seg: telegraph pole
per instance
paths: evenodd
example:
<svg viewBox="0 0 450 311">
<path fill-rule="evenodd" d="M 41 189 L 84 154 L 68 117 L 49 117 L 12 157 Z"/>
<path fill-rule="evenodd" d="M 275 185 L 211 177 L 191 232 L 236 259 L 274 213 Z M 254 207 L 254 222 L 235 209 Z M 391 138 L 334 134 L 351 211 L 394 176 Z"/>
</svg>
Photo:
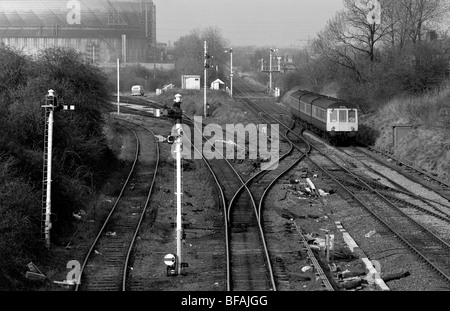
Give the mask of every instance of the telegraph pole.
<svg viewBox="0 0 450 311">
<path fill-rule="evenodd" d="M 272 93 L 272 55 L 273 49 L 270 49 L 269 67 L 269 95 L 273 94 Z"/>
<path fill-rule="evenodd" d="M 230 94 L 232 98 L 233 96 L 233 50 L 234 49 L 230 48 Z"/>
<path fill-rule="evenodd" d="M 273 70 L 272 67 L 272 59 L 273 55 L 271 54 L 275 51 L 278 51 L 278 49 L 276 49 L 270 48 L 270 55 L 269 64 L 269 68 L 268 70 L 264 70 L 263 63 L 262 64 L 262 71 L 264 72 L 268 72 L 269 74 L 269 95 L 272 95 L 272 73 L 274 72 L 278 72 L 281 70 Z M 279 65 L 278 67 L 280 67 Z"/>
<path fill-rule="evenodd" d="M 119 58 L 117 58 L 117 113 L 119 116 L 120 112 L 120 69 Z"/>
<path fill-rule="evenodd" d="M 209 55 L 207 51 L 207 41 L 204 41 L 204 117 L 207 117 L 207 70 L 209 67 L 208 60 L 210 56 Z"/>
</svg>

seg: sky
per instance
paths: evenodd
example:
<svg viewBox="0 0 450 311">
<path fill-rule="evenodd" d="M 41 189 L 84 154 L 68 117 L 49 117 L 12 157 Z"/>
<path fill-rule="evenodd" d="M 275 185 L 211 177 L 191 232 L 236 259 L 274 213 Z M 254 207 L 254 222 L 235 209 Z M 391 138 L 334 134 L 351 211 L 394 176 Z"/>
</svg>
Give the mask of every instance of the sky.
<svg viewBox="0 0 450 311">
<path fill-rule="evenodd" d="M 343 0 L 213 0 L 152 0 L 156 7 L 156 22 L 157 42 L 172 44 L 180 37 L 188 34 L 194 29 L 204 29 L 208 27 L 214 27 L 220 29 L 224 38 L 229 41 L 230 46 L 254 46 L 293 47 L 297 47 L 305 45 L 308 39 L 316 36 L 317 32 L 324 28 L 328 20 L 337 12 L 343 9 Z"/>
</svg>

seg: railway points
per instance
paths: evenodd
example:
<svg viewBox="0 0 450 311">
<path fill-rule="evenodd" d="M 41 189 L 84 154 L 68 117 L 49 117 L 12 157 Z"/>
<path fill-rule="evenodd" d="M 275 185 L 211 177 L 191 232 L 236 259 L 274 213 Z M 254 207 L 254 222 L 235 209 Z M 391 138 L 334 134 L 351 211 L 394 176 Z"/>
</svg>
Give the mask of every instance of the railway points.
<svg viewBox="0 0 450 311">
<path fill-rule="evenodd" d="M 223 234 L 222 238 L 226 235 L 232 234 L 232 230 L 242 231 L 245 226 L 232 227 L 229 222 L 229 212 L 225 209 L 233 207 L 231 196 L 243 190 L 235 186 L 240 184 L 242 189 L 244 184 L 255 201 L 260 203 L 259 207 L 255 208 L 258 212 L 255 215 L 257 222 L 261 223 L 262 237 L 264 235 L 265 243 L 268 249 L 270 259 L 265 266 L 271 266 L 275 286 L 271 286 L 266 287 L 270 282 L 269 274 L 261 279 L 265 281 L 260 283 L 263 287 L 256 286 L 251 288 L 266 288 L 263 290 L 300 290 L 310 289 L 311 290 L 329 290 L 333 288 L 339 290 L 345 290 L 343 280 L 336 279 L 337 273 L 343 266 L 338 264 L 338 271 L 334 270 L 337 267 L 323 265 L 324 258 L 316 253 L 315 247 L 310 248 L 315 256 L 314 258 L 318 258 L 322 261 L 316 263 L 317 267 L 312 270 L 313 276 L 316 271 L 321 275 L 319 271 L 325 268 L 324 273 L 326 279 L 331 280 L 330 287 L 303 287 L 307 284 L 311 284 L 304 280 L 313 279 L 307 269 L 305 273 L 300 271 L 308 266 L 308 263 L 314 266 L 312 261 L 307 261 L 303 264 L 300 263 L 305 259 L 297 258 L 292 261 L 296 254 L 308 250 L 300 247 L 301 236 L 297 233 L 302 233 L 308 245 L 312 245 L 310 235 L 306 234 L 312 229 L 301 225 L 296 230 L 294 225 L 288 225 L 288 209 L 275 208 L 276 212 L 267 209 L 282 201 L 274 197 L 274 193 L 277 193 L 287 185 L 291 187 L 296 184 L 282 182 L 284 178 L 300 180 L 304 179 L 305 175 L 299 173 L 299 168 L 290 172 L 284 164 L 290 161 L 281 162 L 283 164 L 277 172 L 279 173 L 277 178 L 278 182 L 275 181 L 275 178 L 266 176 L 260 171 L 251 172 L 243 178 L 237 183 L 232 180 L 240 174 L 229 169 L 232 167 L 239 167 L 239 163 L 218 164 L 218 160 L 208 160 L 203 159 L 204 166 L 210 166 L 211 170 L 215 172 L 215 178 L 218 183 L 214 191 L 216 193 L 218 201 L 224 200 L 221 204 L 223 210 L 221 214 L 224 219 L 224 224 L 220 225 L 217 221 L 213 228 L 201 228 L 190 221 L 187 221 L 187 215 L 195 216 L 195 213 L 187 213 L 183 216 L 184 230 L 187 236 L 185 244 L 190 246 L 193 237 L 203 236 L 207 237 L 214 232 Z M 306 214 L 306 219 L 313 220 L 322 220 L 318 223 L 323 225 L 328 222 L 327 219 L 331 220 L 336 219 L 334 214 L 329 212 L 334 209 L 329 206 L 331 197 L 310 196 L 309 200 L 307 196 L 304 201 L 310 202 L 310 208 L 328 212 L 319 212 L 319 218 L 315 218 L 314 213 Z M 289 121 L 289 111 L 284 109 L 283 105 L 271 105 L 269 100 L 265 99 L 261 102 L 265 102 L 268 108 L 267 112 L 253 112 L 255 116 L 268 118 L 265 122 L 273 122 L 276 118 L 280 123 Z M 227 265 L 224 260 L 222 267 L 214 266 L 210 276 L 216 276 L 217 279 L 226 279 L 233 280 L 233 266 L 232 261 Z M 319 178 L 314 177 L 313 182 L 318 183 L 318 187 L 327 190 L 337 187 L 335 186 L 329 186 L 329 181 L 324 183 L 323 177 L 316 169 L 312 169 L 308 166 L 298 164 L 297 167 L 304 167 L 300 170 L 304 171 L 305 168 L 311 178 L 314 176 L 320 176 Z M 124 105 L 124 107 L 141 115 L 142 123 L 144 119 L 156 117 L 154 111 L 149 113 L 150 109 L 146 108 L 143 109 L 141 105 Z M 130 279 L 129 290 L 148 290 L 149 287 L 143 285 L 144 279 L 140 278 L 138 279 Z M 342 236 L 339 236 L 339 231 L 337 227 L 330 226 L 326 225 L 327 230 L 332 230 L 336 235 L 336 240 L 340 251 L 347 247 Z M 144 258 L 143 253 L 135 258 L 139 258 L 132 267 L 131 273 L 135 278 L 139 270 L 146 266 L 143 262 Z M 239 283 L 234 284 L 231 282 L 227 284 L 220 282 L 215 282 L 214 290 L 230 290 L 244 280 L 238 279 Z M 301 223 L 304 216 L 295 214 L 299 212 L 295 209 L 290 210 L 291 216 L 290 220 L 294 219 L 297 225 Z M 291 237 L 280 245 L 279 238 L 277 233 L 280 227 L 285 227 L 284 237 Z M 215 256 L 218 256 L 219 253 L 226 254 L 226 244 L 220 247 L 212 246 L 214 244 L 207 244 L 216 249 Z M 192 277 L 191 272 L 198 270 L 194 267 L 198 262 L 194 260 L 194 266 L 189 260 L 190 266 L 187 278 Z M 342 215 L 339 219 L 344 221 L 347 227 L 351 224 L 356 225 L 350 220 Z M 287 150 L 285 146 L 288 142 L 284 137 L 280 137 L 282 143 L 280 150 Z M 355 289 L 362 290 L 374 290 L 374 287 L 369 287 L 363 284 Z M 290 139 L 299 143 L 298 134 L 289 133 Z M 243 100 L 244 96 L 238 94 L 239 90 L 239 84 L 237 81 L 236 94 L 237 100 Z M 168 253 L 161 251 L 159 254 L 160 265 L 164 265 L 162 258 Z M 377 258 L 372 251 L 367 252 L 369 259 Z M 359 233 L 355 235 L 355 229 L 349 227 L 349 231 L 358 239 Z M 237 254 L 245 254 L 245 256 L 252 255 L 252 252 L 242 252 L 242 248 Z M 286 197 L 289 196 L 291 203 L 294 198 L 290 195 L 291 191 L 286 191 Z M 386 270 L 385 262 L 381 264 L 385 272 L 395 272 L 397 271 Z M 163 105 L 155 103 L 152 109 L 157 109 Z M 375 236 L 379 236 L 378 232 L 383 232 L 383 230 L 377 227 Z M 231 232 L 226 234 L 222 231 L 224 228 L 228 228 Z M 258 96 L 251 96 L 251 101 L 255 101 Z M 348 204 L 349 198 L 345 197 L 344 204 Z M 267 190 L 265 194 L 257 194 L 262 190 Z M 287 174 L 280 174 L 282 170 L 287 170 Z M 366 243 L 361 243 L 363 248 L 367 248 Z M 396 245 L 395 239 L 389 243 Z M 333 210 L 337 214 L 343 211 Z M 261 277 L 249 277 L 257 280 Z M 299 133 L 298 128 L 292 132 Z M 265 203 L 261 203 L 266 195 Z M 228 272 L 226 272 L 225 266 L 228 266 Z M 317 241 L 321 241 L 319 237 L 316 237 Z M 260 190 L 254 188 L 255 184 Z M 319 252 L 324 250 L 319 247 Z M 342 206 L 341 202 L 336 206 Z M 246 199 L 251 201 L 250 196 Z M 295 242 L 288 242 L 292 239 Z M 405 248 L 402 252 L 407 252 Z M 303 184 L 307 185 L 306 180 Z M 286 219 L 285 223 L 281 220 Z M 356 266 L 351 269 L 357 269 Z M 158 287 L 152 287 L 154 290 Z M 358 262 L 357 258 L 353 259 Z M 224 170 L 228 165 L 228 169 Z M 228 214 L 228 218 L 224 216 Z M 230 254 L 230 258 L 234 257 Z M 229 247 L 230 251 L 233 248 Z M 296 247 L 299 250 L 295 251 Z M 140 264 L 141 268 L 138 268 Z M 295 158 L 295 156 L 290 157 Z"/>
</svg>

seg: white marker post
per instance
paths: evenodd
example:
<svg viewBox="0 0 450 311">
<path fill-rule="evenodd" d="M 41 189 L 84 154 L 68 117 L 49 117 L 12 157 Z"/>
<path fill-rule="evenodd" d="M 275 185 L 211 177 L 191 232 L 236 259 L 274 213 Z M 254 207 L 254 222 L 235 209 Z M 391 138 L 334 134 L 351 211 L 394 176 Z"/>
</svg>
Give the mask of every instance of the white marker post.
<svg viewBox="0 0 450 311">
<path fill-rule="evenodd" d="M 119 58 L 117 58 L 117 113 L 119 116 L 120 112 L 120 71 Z"/>
<path fill-rule="evenodd" d="M 176 226 L 177 248 L 177 262 L 176 260 L 178 274 L 180 275 L 181 273 L 182 251 L 181 253 L 182 228 L 182 214 L 181 210 L 182 202 L 182 191 L 181 187 L 182 183 L 181 169 L 182 171 L 181 163 L 182 141 L 182 127 L 180 123 L 176 123 L 176 129 L 178 137 L 177 137 L 175 142 L 176 164 L 176 184 L 177 214 L 176 218 L 177 222 Z"/>
<path fill-rule="evenodd" d="M 204 57 L 205 55 L 204 64 L 204 116 L 206 119 L 207 115 L 207 106 L 206 108 L 207 102 L 207 70 L 209 66 L 207 60 L 209 57 L 208 53 L 207 52 L 207 41 L 204 41 Z"/>
<path fill-rule="evenodd" d="M 49 111 L 48 122 L 48 134 L 47 157 L 47 178 L 46 201 L 46 205 L 45 228 L 45 236 L 46 246 L 48 250 L 50 247 L 50 232 L 52 224 L 51 223 L 51 190 L 52 158 L 52 151 L 53 131 L 54 115 L 54 111 L 51 107 Z M 53 98 L 53 92 L 51 96 Z M 48 96 L 50 99 L 50 95 Z M 50 90 L 49 93 L 50 94 Z"/>
</svg>

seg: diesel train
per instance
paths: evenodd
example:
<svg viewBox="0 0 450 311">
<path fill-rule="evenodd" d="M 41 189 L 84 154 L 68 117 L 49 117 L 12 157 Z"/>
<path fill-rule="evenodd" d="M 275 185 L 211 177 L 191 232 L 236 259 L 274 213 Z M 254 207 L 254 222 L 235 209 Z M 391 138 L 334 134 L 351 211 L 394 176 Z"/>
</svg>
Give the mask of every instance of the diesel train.
<svg viewBox="0 0 450 311">
<path fill-rule="evenodd" d="M 356 137 L 358 130 L 358 111 L 356 106 L 350 103 L 334 98 L 327 96 L 304 90 L 299 90 L 292 93 L 288 99 L 288 103 L 291 113 L 293 119 L 301 123 L 303 127 L 329 140 L 334 144 L 343 143 L 351 143 Z"/>
</svg>

